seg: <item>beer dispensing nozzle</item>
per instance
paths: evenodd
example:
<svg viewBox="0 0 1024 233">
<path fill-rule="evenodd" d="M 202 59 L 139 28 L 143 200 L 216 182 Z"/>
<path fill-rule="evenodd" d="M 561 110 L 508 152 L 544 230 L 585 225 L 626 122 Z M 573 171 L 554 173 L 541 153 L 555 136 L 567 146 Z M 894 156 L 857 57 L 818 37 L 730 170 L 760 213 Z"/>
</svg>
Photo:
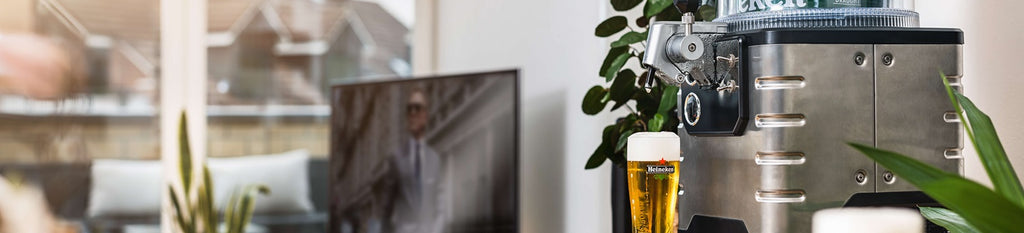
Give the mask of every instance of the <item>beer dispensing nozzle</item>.
<svg viewBox="0 0 1024 233">
<path fill-rule="evenodd" d="M 708 82 L 703 73 L 695 74 L 690 69 L 684 70 L 672 63 L 683 63 L 700 59 L 704 52 L 704 44 L 697 36 L 693 36 L 694 32 L 695 17 L 692 12 L 684 12 L 681 18 L 680 29 L 673 26 L 660 25 L 651 27 L 648 39 L 648 51 L 642 59 L 642 65 L 649 70 L 644 89 L 649 92 L 655 85 L 655 77 L 664 80 L 677 80 L 673 84 L 678 85 L 685 82 L 707 84 Z M 675 32 L 681 29 L 683 32 L 681 36 L 675 36 Z M 679 2 L 686 2 L 676 0 L 677 7 L 681 6 Z M 664 54 L 658 50 L 665 50 Z M 679 8 L 681 12 L 686 9 Z"/>
</svg>

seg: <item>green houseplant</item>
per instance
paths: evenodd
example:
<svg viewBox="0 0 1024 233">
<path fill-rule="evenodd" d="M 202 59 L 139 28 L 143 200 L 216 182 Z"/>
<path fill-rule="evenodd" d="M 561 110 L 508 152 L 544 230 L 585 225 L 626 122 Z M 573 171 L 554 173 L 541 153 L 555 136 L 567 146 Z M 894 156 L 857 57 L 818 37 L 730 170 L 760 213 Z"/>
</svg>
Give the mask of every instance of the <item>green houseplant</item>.
<svg viewBox="0 0 1024 233">
<path fill-rule="evenodd" d="M 201 171 L 193 171 L 191 152 L 188 139 L 187 122 L 184 111 L 180 117 L 179 132 L 179 165 L 180 181 L 183 189 L 179 191 L 172 185 L 168 185 L 168 191 L 174 210 L 174 224 L 180 232 L 189 233 L 203 232 L 208 233 L 217 233 L 218 217 L 213 200 L 213 184 L 210 177 L 209 170 L 204 162 Z M 225 209 L 224 219 L 225 227 L 223 232 L 230 233 L 242 233 L 252 217 L 254 204 L 254 199 L 257 194 L 267 194 L 271 191 L 264 185 L 247 185 L 234 193 Z"/>
<path fill-rule="evenodd" d="M 1024 220 L 1024 189 L 1007 157 L 990 118 L 976 107 L 972 101 L 951 88 L 945 75 L 941 74 L 942 79 L 945 84 L 949 97 L 961 119 L 967 135 L 976 150 L 985 169 L 994 186 L 994 190 L 955 174 L 948 173 L 903 155 L 863 145 L 850 143 L 850 145 L 902 178 L 906 180 L 949 209 L 941 208 L 921 207 L 920 211 L 930 221 L 945 228 L 954 233 L 977 232 L 995 233 L 1010 232 L 1022 232 L 1020 221 Z"/>
<path fill-rule="evenodd" d="M 652 131 L 675 131 L 679 121 L 675 114 L 676 98 L 678 87 L 663 84 L 660 80 L 653 80 L 656 84 L 652 89 L 646 90 L 642 87 L 648 76 L 646 71 L 639 74 L 625 64 L 632 59 L 641 60 L 646 48 L 647 29 L 651 21 L 679 21 L 682 15 L 672 6 L 673 0 L 609 0 L 615 11 L 623 13 L 643 4 L 643 15 L 635 19 L 635 27 L 629 26 L 627 17 L 622 15 L 614 16 L 603 21 L 595 29 L 595 36 L 603 38 L 612 36 L 620 32 L 627 31 L 611 44 L 599 73 L 608 86 L 598 85 L 591 87 L 585 95 L 581 107 L 583 112 L 588 115 L 595 115 L 603 111 L 610 103 L 612 112 L 625 106 L 630 112 L 612 124 L 605 126 L 602 135 L 602 142 L 595 150 L 587 162 L 585 168 L 590 169 L 597 168 L 607 160 L 620 165 L 626 162 L 625 147 L 628 136 L 635 132 Z M 715 0 L 704 0 L 695 16 L 696 20 L 712 20 L 715 16 Z M 632 106 L 627 104 L 631 102 L 636 103 Z"/>
</svg>

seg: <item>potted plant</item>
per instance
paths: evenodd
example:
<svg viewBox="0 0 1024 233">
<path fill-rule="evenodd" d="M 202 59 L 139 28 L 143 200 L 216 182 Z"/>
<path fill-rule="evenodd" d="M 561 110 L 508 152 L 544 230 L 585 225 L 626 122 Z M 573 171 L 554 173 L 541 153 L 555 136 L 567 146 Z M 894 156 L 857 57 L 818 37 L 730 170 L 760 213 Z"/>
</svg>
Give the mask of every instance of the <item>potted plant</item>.
<svg viewBox="0 0 1024 233">
<path fill-rule="evenodd" d="M 218 229 L 218 216 L 213 199 L 213 184 L 211 180 L 209 170 L 204 162 L 201 171 L 192 171 L 192 160 L 188 136 L 186 117 L 184 111 L 180 117 L 179 132 L 179 171 L 182 190 L 178 191 L 171 184 L 167 187 L 174 210 L 174 226 L 178 232 L 189 233 L 201 232 L 206 233 L 213 233 L 221 231 L 228 233 L 243 233 L 252 217 L 255 197 L 258 194 L 267 194 L 271 191 L 264 185 L 247 185 L 234 193 L 224 211 L 224 225 L 223 229 Z"/>
<path fill-rule="evenodd" d="M 599 76 L 603 78 L 606 84 L 592 86 L 585 95 L 581 105 L 582 111 L 588 115 L 595 115 L 603 111 L 611 103 L 610 112 L 625 107 L 629 112 L 611 124 L 604 127 L 601 144 L 596 148 L 585 165 L 585 169 L 592 169 L 600 166 L 608 159 L 615 165 L 612 170 L 612 184 L 613 228 L 615 232 L 630 232 L 628 198 L 625 180 L 626 143 L 628 136 L 635 132 L 654 131 L 668 131 L 675 132 L 679 123 L 676 112 L 678 87 L 664 84 L 655 78 L 655 86 L 648 90 L 641 86 L 650 78 L 646 71 L 639 74 L 626 64 L 632 59 L 641 60 L 646 49 L 647 29 L 651 21 L 679 21 L 682 15 L 676 8 L 687 9 L 686 6 L 669 7 L 675 3 L 671 0 L 610 0 L 613 10 L 622 14 L 643 4 L 643 15 L 634 19 L 635 26 L 628 25 L 630 20 L 624 15 L 616 15 L 601 22 L 595 29 L 595 36 L 605 38 L 622 33 L 617 40 L 610 43 L 609 50 L 599 71 Z M 695 19 L 711 21 L 716 15 L 715 10 L 716 0 L 692 1 L 691 5 L 699 5 Z M 687 4 L 686 0 L 676 4 Z"/>
<path fill-rule="evenodd" d="M 947 92 L 964 127 L 965 132 L 975 148 L 988 175 L 994 186 L 994 190 L 955 174 L 946 172 L 898 153 L 852 143 L 850 145 L 900 177 L 906 180 L 947 208 L 920 207 L 920 211 L 926 219 L 945 228 L 953 233 L 982 232 L 990 233 L 1013 232 L 1021 232 L 1022 228 L 1019 221 L 1024 220 L 1024 189 L 1007 157 L 990 118 L 976 107 L 971 100 L 950 88 L 947 78 L 943 73 L 941 78 L 946 85 Z"/>
</svg>

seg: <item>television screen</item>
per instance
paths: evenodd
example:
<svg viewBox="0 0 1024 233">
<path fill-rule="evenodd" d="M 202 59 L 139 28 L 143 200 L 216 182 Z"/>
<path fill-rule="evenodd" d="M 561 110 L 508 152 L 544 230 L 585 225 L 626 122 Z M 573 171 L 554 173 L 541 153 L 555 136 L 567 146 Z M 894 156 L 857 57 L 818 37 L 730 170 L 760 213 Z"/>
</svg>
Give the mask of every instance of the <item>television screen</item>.
<svg viewBox="0 0 1024 233">
<path fill-rule="evenodd" d="M 331 95 L 330 198 L 329 231 L 333 233 L 396 232 L 436 233 L 443 232 L 518 232 L 518 70 L 505 71 L 333 86 Z"/>
</svg>

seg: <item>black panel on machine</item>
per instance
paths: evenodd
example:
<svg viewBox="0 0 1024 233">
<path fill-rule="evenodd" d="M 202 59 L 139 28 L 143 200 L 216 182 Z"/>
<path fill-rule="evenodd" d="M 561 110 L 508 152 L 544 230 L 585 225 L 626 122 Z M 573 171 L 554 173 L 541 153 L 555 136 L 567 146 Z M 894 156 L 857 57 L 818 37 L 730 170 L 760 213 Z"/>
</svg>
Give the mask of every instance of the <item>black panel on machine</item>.
<svg viewBox="0 0 1024 233">
<path fill-rule="evenodd" d="M 680 121 L 688 134 L 696 136 L 741 136 L 746 125 L 749 113 L 748 107 L 749 91 L 746 72 L 747 64 L 745 54 L 746 49 L 743 38 L 738 36 L 724 37 L 715 41 L 713 47 L 715 56 L 728 56 L 732 54 L 741 59 L 731 68 L 728 62 L 716 59 L 713 77 L 716 83 L 720 80 L 734 80 L 738 86 L 737 90 L 724 92 L 717 90 L 718 86 L 694 86 L 684 84 L 680 86 L 679 107 L 682 120 Z M 690 93 L 695 94 L 700 103 L 698 107 L 686 103 Z M 699 116 L 700 120 L 691 125 L 685 120 L 687 114 L 691 114 L 691 118 Z"/>
</svg>

